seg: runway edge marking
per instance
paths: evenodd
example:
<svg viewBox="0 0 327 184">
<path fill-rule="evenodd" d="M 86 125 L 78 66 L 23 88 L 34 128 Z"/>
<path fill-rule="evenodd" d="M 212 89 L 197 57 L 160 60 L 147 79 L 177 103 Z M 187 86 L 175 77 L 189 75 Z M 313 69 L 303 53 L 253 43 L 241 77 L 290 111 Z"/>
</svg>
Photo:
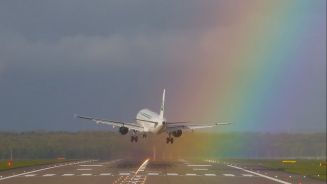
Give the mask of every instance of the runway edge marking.
<svg viewBox="0 0 327 184">
<path fill-rule="evenodd" d="M 51 169 L 67 166 L 75 165 L 79 164 L 84 163 L 95 161 L 96 160 L 89 160 L 87 161 L 75 162 L 68 164 L 55 165 L 55 166 L 48 167 L 36 170 L 23 173 L 13 175 L 1 178 L 0 177 L 0 181 L 16 177 L 21 176 L 27 175 L 29 174 L 38 172 Z"/>
<path fill-rule="evenodd" d="M 227 165 L 227 166 L 237 169 L 253 174 L 267 179 L 278 182 L 284 184 L 293 184 L 282 180 L 271 177 L 261 174 L 248 170 L 244 169 L 243 168 L 231 165 Z"/>
</svg>

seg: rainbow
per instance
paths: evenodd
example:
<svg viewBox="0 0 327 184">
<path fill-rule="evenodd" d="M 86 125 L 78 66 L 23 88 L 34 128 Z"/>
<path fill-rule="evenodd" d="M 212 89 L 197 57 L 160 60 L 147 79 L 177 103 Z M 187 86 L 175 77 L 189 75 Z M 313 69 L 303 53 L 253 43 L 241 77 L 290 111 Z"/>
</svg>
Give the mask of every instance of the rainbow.
<svg viewBox="0 0 327 184">
<path fill-rule="evenodd" d="M 293 127 L 283 127 L 284 122 L 291 122 L 296 125 L 296 120 L 302 112 L 301 103 L 310 103 L 310 95 L 316 93 L 311 88 L 310 82 L 301 83 L 302 75 L 308 75 L 305 70 L 310 64 L 310 53 L 314 53 L 314 48 L 308 50 L 308 44 L 313 45 L 311 31 L 325 23 L 315 21 L 314 16 L 310 17 L 302 12 L 313 11 L 327 2 L 319 1 L 291 1 L 249 1 L 254 3 L 234 9 L 238 16 L 234 16 L 232 12 L 223 12 L 225 18 L 220 18 L 221 12 L 217 12 L 217 21 L 224 22 L 230 22 L 228 26 L 220 25 L 201 35 L 195 42 L 197 50 L 197 55 L 187 69 L 184 83 L 179 87 L 184 91 L 173 97 L 174 107 L 184 110 L 173 113 L 176 119 L 192 118 L 198 121 L 232 121 L 235 125 L 223 129 L 235 131 L 267 130 L 267 127 L 276 130 L 288 130 Z M 309 61 L 298 60 L 305 57 Z M 300 108 L 292 109 L 295 105 Z"/>
</svg>

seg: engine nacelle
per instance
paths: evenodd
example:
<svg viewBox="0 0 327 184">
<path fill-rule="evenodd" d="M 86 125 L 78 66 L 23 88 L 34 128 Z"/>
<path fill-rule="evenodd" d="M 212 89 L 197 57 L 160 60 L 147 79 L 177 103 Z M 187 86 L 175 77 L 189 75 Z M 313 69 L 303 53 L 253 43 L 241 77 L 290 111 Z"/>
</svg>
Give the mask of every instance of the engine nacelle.
<svg viewBox="0 0 327 184">
<path fill-rule="evenodd" d="M 173 132 L 172 131 L 172 135 L 175 137 L 180 137 L 182 134 L 182 130 L 177 130 Z"/>
<path fill-rule="evenodd" d="M 119 130 L 119 132 L 123 135 L 127 134 L 129 130 L 127 127 L 120 127 Z"/>
</svg>

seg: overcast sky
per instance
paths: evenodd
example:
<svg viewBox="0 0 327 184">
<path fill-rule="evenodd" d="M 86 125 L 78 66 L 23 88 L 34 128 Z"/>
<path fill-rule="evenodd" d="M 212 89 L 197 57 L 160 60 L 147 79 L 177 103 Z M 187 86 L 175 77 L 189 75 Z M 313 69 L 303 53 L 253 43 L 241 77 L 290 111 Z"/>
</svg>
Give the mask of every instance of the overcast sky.
<svg viewBox="0 0 327 184">
<path fill-rule="evenodd" d="M 164 87 L 171 89 L 170 93 L 180 93 L 174 86 L 183 82 L 185 72 L 191 70 L 185 60 L 176 60 L 176 53 L 183 52 L 188 53 L 193 51 L 194 40 L 200 35 L 214 27 L 221 26 L 229 26 L 241 16 L 236 13 L 232 13 L 217 15 L 220 9 L 226 12 L 233 12 L 235 4 L 224 1 L 204 1 L 198 0 L 176 1 L 131 0 L 123 1 L 94 0 L 35 0 L 31 1 L 3 0 L 0 4 L 0 131 L 49 130 L 68 130 L 101 129 L 105 128 L 72 119 L 74 113 L 90 115 L 117 120 L 132 121 L 138 110 L 144 107 L 154 108 L 159 111 L 161 91 Z M 322 121 L 325 117 L 321 114 L 319 124 L 315 125 L 318 132 L 323 126 Z M 319 11 L 317 16 L 325 16 L 327 12 Z M 231 16 L 229 23 L 225 21 L 224 16 Z M 322 83 L 326 83 L 325 78 L 318 78 Z M 301 130 L 313 125 L 309 124 Z M 170 107 L 171 115 L 174 109 Z"/>
</svg>

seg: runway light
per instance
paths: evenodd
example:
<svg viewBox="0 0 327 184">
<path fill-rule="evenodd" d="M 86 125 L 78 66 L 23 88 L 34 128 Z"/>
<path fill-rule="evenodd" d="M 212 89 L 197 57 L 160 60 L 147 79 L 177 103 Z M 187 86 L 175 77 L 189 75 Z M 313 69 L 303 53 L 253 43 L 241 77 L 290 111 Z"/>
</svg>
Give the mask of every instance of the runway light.
<svg viewBox="0 0 327 184">
<path fill-rule="evenodd" d="M 298 161 L 294 160 L 283 160 L 282 163 L 290 164 L 294 164 Z"/>
</svg>

